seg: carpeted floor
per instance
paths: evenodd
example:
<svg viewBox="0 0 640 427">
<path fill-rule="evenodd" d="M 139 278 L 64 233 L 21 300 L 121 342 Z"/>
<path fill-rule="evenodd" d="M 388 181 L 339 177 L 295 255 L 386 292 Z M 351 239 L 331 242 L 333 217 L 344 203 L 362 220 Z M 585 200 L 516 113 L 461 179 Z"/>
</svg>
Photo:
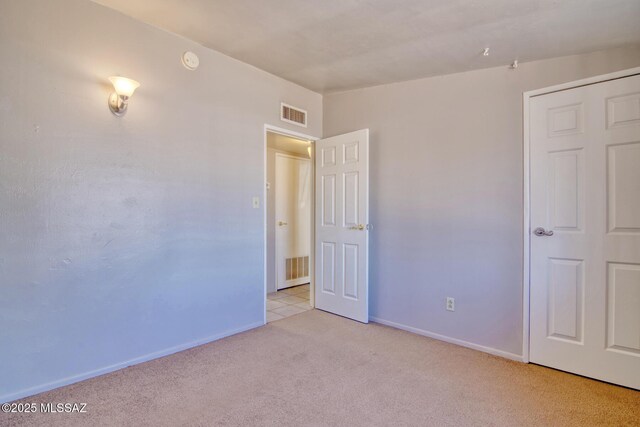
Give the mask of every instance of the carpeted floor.
<svg viewBox="0 0 640 427">
<path fill-rule="evenodd" d="M 640 425 L 640 392 L 603 383 L 533 365 L 526 365 L 376 324 L 366 325 L 318 311 L 312 310 L 206 345 L 29 398 L 23 402 L 87 402 L 87 414 L 0 415 L 0 425 L 120 426 L 166 425 L 283 426 L 329 425 L 370 426 L 466 426 L 475 425 L 544 426 Z"/>
</svg>

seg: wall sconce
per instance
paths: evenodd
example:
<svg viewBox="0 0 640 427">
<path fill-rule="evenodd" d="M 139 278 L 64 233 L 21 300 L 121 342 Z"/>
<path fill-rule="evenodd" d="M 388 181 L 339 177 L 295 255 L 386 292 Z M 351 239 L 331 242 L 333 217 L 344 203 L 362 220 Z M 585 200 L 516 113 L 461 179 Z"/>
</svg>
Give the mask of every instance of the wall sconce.
<svg viewBox="0 0 640 427">
<path fill-rule="evenodd" d="M 114 86 L 115 92 L 109 96 L 109 106 L 112 113 L 118 117 L 122 116 L 126 113 L 129 99 L 140 85 L 137 81 L 123 77 L 116 76 L 112 76 L 108 78 Z"/>
</svg>

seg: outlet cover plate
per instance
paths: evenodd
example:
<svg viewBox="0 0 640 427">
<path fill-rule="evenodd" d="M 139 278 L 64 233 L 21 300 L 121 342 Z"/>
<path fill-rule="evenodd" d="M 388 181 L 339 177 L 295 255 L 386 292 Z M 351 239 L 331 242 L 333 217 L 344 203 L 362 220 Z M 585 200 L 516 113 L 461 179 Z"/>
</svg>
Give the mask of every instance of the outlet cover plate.
<svg viewBox="0 0 640 427">
<path fill-rule="evenodd" d="M 446 310 L 449 311 L 455 311 L 455 299 L 451 297 L 447 297 L 446 300 Z"/>
</svg>

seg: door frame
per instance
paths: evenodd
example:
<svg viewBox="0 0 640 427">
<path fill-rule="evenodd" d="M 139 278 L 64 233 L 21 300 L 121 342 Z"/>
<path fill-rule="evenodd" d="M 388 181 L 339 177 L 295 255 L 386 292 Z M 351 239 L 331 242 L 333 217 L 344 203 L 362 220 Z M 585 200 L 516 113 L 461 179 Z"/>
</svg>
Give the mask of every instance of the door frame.
<svg viewBox="0 0 640 427">
<path fill-rule="evenodd" d="M 600 75 L 526 92 L 523 93 L 523 189 L 524 193 L 523 202 L 523 304 L 523 352 L 522 360 L 526 363 L 530 363 L 530 264 L 531 260 L 530 253 L 531 228 L 530 219 L 530 178 L 531 174 L 530 165 L 530 100 L 534 97 L 551 93 L 628 77 L 640 74 L 640 67 Z"/>
<path fill-rule="evenodd" d="M 315 308 L 315 285 L 314 281 L 315 271 L 315 160 L 315 142 L 321 138 L 265 123 L 263 129 L 263 190 L 262 194 L 263 234 L 263 274 L 264 278 L 263 289 L 264 306 L 263 315 L 263 324 L 267 323 L 266 315 L 267 293 L 267 190 L 266 186 L 267 180 L 267 136 L 269 132 L 299 139 L 305 139 L 311 142 L 311 153 L 310 157 L 311 167 L 311 190 L 310 199 L 311 203 L 310 250 L 310 267 L 309 271 L 310 277 L 310 298 L 309 302 L 312 308 Z"/>
</svg>

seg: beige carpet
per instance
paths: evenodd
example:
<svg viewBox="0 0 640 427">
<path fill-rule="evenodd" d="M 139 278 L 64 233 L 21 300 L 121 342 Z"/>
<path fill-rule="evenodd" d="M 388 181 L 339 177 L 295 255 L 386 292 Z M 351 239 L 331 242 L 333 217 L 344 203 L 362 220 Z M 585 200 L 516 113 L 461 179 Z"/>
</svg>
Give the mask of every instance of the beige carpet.
<svg viewBox="0 0 640 427">
<path fill-rule="evenodd" d="M 365 325 L 315 310 L 311 310 L 239 335 L 30 398 L 24 402 L 87 402 L 87 414 L 42 414 L 14 416 L 0 415 L 0 425 L 53 425 L 76 426 L 161 425 L 290 426 L 323 425 L 375 426 L 564 425 L 640 425 L 640 392 L 635 391 L 532 365 L 526 365 L 375 324 Z"/>
</svg>

